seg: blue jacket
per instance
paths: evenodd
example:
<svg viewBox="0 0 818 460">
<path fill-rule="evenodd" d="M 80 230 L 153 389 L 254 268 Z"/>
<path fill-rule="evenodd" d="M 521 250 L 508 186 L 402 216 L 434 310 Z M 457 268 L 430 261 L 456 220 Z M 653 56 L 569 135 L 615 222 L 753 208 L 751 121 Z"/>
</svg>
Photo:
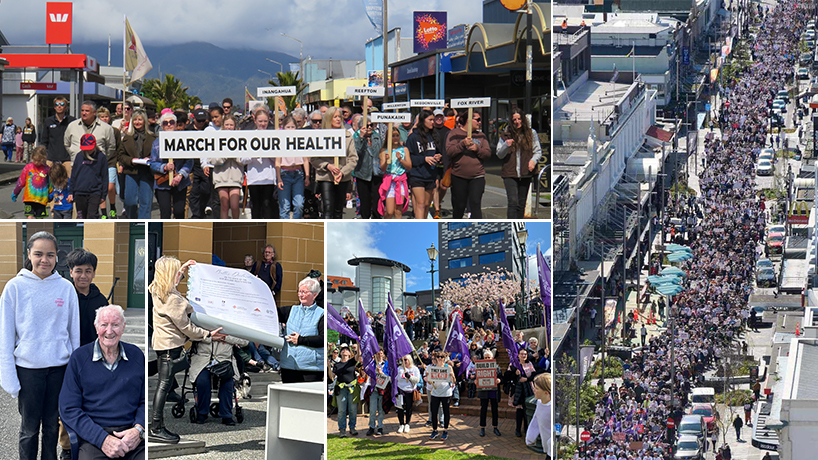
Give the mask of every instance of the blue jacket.
<svg viewBox="0 0 818 460">
<path fill-rule="evenodd" d="M 161 159 L 159 156 L 159 139 L 157 138 L 152 145 L 150 156 L 149 165 L 155 176 L 154 189 L 159 190 L 171 190 L 167 180 L 168 176 L 164 169 L 164 165 L 168 163 L 168 159 Z M 193 159 L 181 159 L 173 161 L 176 168 L 176 174 L 180 174 L 184 177 L 177 186 L 177 190 L 182 190 L 191 185 L 190 174 L 193 167 Z M 156 175 L 164 176 L 164 182 L 156 178 Z"/>
<path fill-rule="evenodd" d="M 415 129 L 408 137 L 405 143 L 405 148 L 409 152 L 412 165 L 412 169 L 407 172 L 408 177 L 427 182 L 433 182 L 437 177 L 436 167 L 429 165 L 426 161 L 426 157 L 432 157 L 438 153 L 440 153 L 440 149 L 435 144 L 434 138 L 430 131 L 427 135 L 427 149 L 424 151 L 424 143 L 422 140 L 422 135 L 418 129 Z"/>
<path fill-rule="evenodd" d="M 67 366 L 59 399 L 61 421 L 80 438 L 100 448 L 108 434 L 102 427 L 132 426 L 136 424 L 146 427 L 144 391 L 145 387 L 144 355 L 139 348 L 131 344 L 120 342 L 120 346 L 124 348 L 127 360 L 121 359 L 113 372 L 109 371 L 102 361 L 93 361 L 93 352 L 96 341 L 79 348 L 72 354 Z"/>
<path fill-rule="evenodd" d="M 300 305 L 290 307 L 289 314 L 286 318 L 280 314 L 279 320 L 286 323 L 287 335 L 296 332 L 300 335 L 299 342 L 310 337 L 319 337 L 322 342 L 310 344 L 315 346 L 296 345 L 286 342 L 281 352 L 281 368 L 302 371 L 324 371 L 324 338 L 323 323 L 324 310 L 315 304 L 306 308 Z M 281 314 L 283 309 L 278 309 Z"/>
<path fill-rule="evenodd" d="M 108 188 L 108 174 L 107 157 L 98 150 L 95 150 L 96 160 L 92 161 L 85 159 L 85 152 L 80 152 L 75 158 L 71 172 L 72 190 L 72 195 L 91 195 L 98 194 L 105 200 Z"/>
</svg>

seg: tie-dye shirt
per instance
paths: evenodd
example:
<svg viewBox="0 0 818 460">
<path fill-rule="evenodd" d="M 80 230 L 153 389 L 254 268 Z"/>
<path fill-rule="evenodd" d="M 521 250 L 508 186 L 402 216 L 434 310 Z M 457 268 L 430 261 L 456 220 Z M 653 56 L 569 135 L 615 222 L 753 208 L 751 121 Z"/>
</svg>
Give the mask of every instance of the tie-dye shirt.
<svg viewBox="0 0 818 460">
<path fill-rule="evenodd" d="M 29 163 L 24 168 L 13 191 L 14 195 L 19 195 L 22 190 L 23 194 L 23 202 L 37 203 L 45 205 L 48 203 L 48 197 L 52 190 L 52 186 L 48 175 L 50 168 L 46 165 L 38 166 L 33 163 Z"/>
</svg>

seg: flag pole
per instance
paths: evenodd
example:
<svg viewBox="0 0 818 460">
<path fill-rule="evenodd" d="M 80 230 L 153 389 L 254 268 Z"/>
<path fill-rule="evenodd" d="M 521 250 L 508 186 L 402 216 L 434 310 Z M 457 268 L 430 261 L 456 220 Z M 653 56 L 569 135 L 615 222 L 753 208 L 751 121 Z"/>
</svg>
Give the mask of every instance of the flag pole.
<svg viewBox="0 0 818 460">
<path fill-rule="evenodd" d="M 636 81 L 635 64 L 635 41 L 632 41 L 632 49 L 631 53 L 632 61 L 632 75 L 633 83 L 637 82 Z"/>
<path fill-rule="evenodd" d="M 127 89 L 126 82 L 126 58 L 127 42 L 126 38 L 127 32 L 127 16 L 123 14 L 123 91 L 122 96 L 123 112 L 125 106 Z"/>
</svg>

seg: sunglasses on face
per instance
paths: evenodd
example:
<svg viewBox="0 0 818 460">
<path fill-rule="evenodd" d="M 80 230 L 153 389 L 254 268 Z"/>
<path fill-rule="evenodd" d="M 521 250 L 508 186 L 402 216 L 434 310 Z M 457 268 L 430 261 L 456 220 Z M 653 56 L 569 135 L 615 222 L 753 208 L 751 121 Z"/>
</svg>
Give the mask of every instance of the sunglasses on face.
<svg viewBox="0 0 818 460">
<path fill-rule="evenodd" d="M 473 119 L 475 122 L 481 122 L 481 118 L 477 117 Z"/>
<path fill-rule="evenodd" d="M 227 111 L 231 110 L 232 107 L 230 106 L 223 106 L 223 110 Z"/>
<path fill-rule="evenodd" d="M 61 107 L 66 105 L 66 103 L 64 102 L 59 102 L 55 103 L 55 106 L 59 106 Z"/>
<path fill-rule="evenodd" d="M 176 121 L 171 120 L 167 120 L 162 122 L 162 126 L 172 126 L 176 125 Z"/>
<path fill-rule="evenodd" d="M 321 123 L 322 121 L 322 119 L 312 119 L 311 122 L 314 123 Z"/>
<path fill-rule="evenodd" d="M 134 110 L 130 107 L 127 107 L 122 110 L 126 111 L 130 111 Z"/>
</svg>

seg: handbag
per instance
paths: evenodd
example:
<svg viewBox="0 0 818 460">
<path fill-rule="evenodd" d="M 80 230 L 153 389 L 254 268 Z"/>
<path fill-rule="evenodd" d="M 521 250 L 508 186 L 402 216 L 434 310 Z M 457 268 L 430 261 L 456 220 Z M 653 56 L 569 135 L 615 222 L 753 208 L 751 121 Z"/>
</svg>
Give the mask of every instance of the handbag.
<svg viewBox="0 0 818 460">
<path fill-rule="evenodd" d="M 416 402 L 421 401 L 422 397 L 422 396 L 420 392 L 421 391 L 415 390 L 413 392 L 413 402 Z"/>
<path fill-rule="evenodd" d="M 232 378 L 234 375 L 232 362 L 228 360 L 226 361 L 221 361 L 209 367 L 210 372 L 224 380 Z"/>
<path fill-rule="evenodd" d="M 180 355 L 178 358 L 170 360 L 171 368 L 171 373 L 175 374 L 179 372 L 184 371 L 190 368 L 190 362 L 186 353 L 183 349 Z"/>
<path fill-rule="evenodd" d="M 447 188 L 451 187 L 452 168 L 450 166 L 445 172 L 440 182 L 442 186 Z"/>
</svg>

